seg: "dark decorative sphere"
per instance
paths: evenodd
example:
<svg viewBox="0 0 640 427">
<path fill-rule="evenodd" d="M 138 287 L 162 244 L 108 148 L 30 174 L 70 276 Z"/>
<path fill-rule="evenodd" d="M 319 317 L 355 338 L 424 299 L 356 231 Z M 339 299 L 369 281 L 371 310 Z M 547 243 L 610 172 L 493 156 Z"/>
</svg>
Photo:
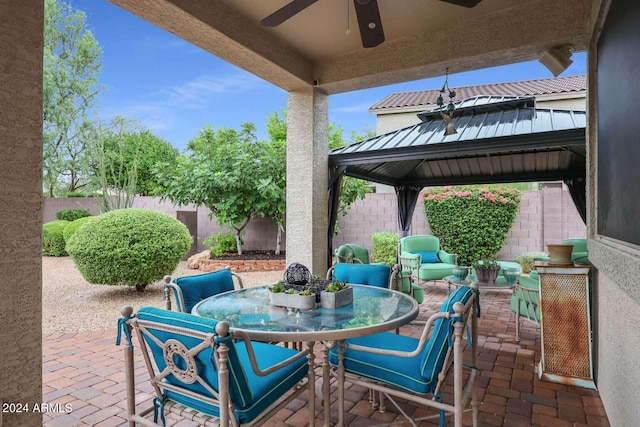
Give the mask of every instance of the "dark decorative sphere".
<svg viewBox="0 0 640 427">
<path fill-rule="evenodd" d="M 290 284 L 300 285 L 304 285 L 308 283 L 310 279 L 311 275 L 309 269 L 305 266 L 299 263 L 293 263 L 285 270 L 285 281 Z"/>
</svg>

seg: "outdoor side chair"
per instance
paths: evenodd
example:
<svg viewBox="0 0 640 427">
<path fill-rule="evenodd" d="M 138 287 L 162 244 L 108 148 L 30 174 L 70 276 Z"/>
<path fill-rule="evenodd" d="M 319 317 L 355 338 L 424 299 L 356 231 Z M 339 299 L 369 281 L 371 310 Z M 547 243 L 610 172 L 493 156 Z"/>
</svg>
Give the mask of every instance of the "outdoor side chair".
<svg viewBox="0 0 640 427">
<path fill-rule="evenodd" d="M 455 427 L 461 427 L 464 409 L 471 398 L 473 426 L 478 424 L 478 406 L 475 380 L 477 373 L 476 363 L 477 347 L 477 321 L 479 306 L 477 284 L 457 288 L 443 304 L 441 310 L 428 319 L 419 339 L 387 332 L 347 340 L 330 350 L 330 360 L 333 375 L 337 377 L 339 422 L 344 418 L 344 383 L 347 376 L 349 383 L 369 388 L 380 394 L 380 411 L 385 412 L 385 399 L 389 400 L 414 427 L 423 419 L 440 417 L 440 425 L 444 424 L 446 413 L 453 414 Z M 407 404 L 396 402 L 397 398 L 440 410 L 439 414 L 412 419 L 405 409 Z M 443 387 L 447 374 L 453 370 L 453 403 L 442 402 Z M 470 366 L 463 365 L 463 353 L 466 339 L 471 349 Z M 468 375 L 463 372 L 463 368 L 471 370 Z"/>
<path fill-rule="evenodd" d="M 533 277 L 521 276 L 515 286 L 513 294 L 510 301 L 511 310 L 515 313 L 516 331 L 516 342 L 520 342 L 520 321 L 525 320 L 540 326 L 541 316 L 539 305 L 540 296 L 538 274 Z"/>
<path fill-rule="evenodd" d="M 122 331 L 127 345 L 124 349 L 127 393 L 127 417 L 130 424 L 164 425 L 166 409 L 177 412 L 182 416 L 201 425 L 238 426 L 261 423 L 275 414 L 307 389 L 310 401 L 314 399 L 314 373 L 309 368 L 308 350 L 299 351 L 272 344 L 251 341 L 246 334 L 238 331 L 230 332 L 228 323 L 153 307 L 143 307 L 134 315 L 131 306 L 122 309 L 117 344 L 121 344 Z M 141 350 L 155 395 L 152 406 L 137 410 L 135 382 L 140 376 L 135 367 L 134 356 Z M 133 350 L 131 333 L 135 333 L 140 350 Z M 312 426 L 315 413 L 309 410 L 309 421 Z M 219 418 L 212 423 L 205 421 L 205 417 Z"/>
<path fill-rule="evenodd" d="M 387 264 L 358 264 L 340 263 L 334 265 L 327 271 L 327 280 L 335 279 L 341 282 L 345 282 L 355 284 L 359 284 L 394 289 L 395 280 L 392 276 L 393 271 Z"/>
<path fill-rule="evenodd" d="M 172 280 L 171 276 L 164 276 L 164 287 L 163 298 L 165 302 L 165 309 L 172 310 L 171 296 L 172 292 L 176 301 L 176 310 L 180 312 L 191 313 L 192 308 L 199 302 L 204 299 L 222 292 L 230 291 L 235 289 L 234 277 L 240 290 L 243 288 L 242 279 L 236 274 L 231 271 L 229 266 L 224 269 L 197 275 L 180 277 Z"/>
</svg>

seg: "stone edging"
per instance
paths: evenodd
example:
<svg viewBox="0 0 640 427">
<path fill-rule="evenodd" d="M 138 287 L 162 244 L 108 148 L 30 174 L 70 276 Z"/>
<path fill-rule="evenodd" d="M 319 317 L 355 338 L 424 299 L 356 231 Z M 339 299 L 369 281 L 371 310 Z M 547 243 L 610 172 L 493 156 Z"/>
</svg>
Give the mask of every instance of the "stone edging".
<svg viewBox="0 0 640 427">
<path fill-rule="evenodd" d="M 197 269 L 206 272 L 219 270 L 229 266 L 233 272 L 248 272 L 271 271 L 276 271 L 285 270 L 286 260 L 227 260 L 201 259 L 197 261 Z M 196 265 L 192 264 L 191 263 L 190 268 L 196 267 Z"/>
</svg>

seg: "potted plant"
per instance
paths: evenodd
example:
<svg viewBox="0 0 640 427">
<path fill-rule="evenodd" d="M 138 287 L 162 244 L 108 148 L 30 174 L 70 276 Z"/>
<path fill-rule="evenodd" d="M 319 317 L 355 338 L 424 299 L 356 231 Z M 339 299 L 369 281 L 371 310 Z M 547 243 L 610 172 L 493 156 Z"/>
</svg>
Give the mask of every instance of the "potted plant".
<svg viewBox="0 0 640 427">
<path fill-rule="evenodd" d="M 334 309 L 353 303 L 353 289 L 345 283 L 334 279 L 321 293 L 321 299 L 320 304 L 322 308 Z"/>
<path fill-rule="evenodd" d="M 269 288 L 269 300 L 271 305 L 285 307 L 302 310 L 309 310 L 315 307 L 316 297 L 314 293 L 308 288 L 301 290 L 292 287 L 288 287 L 283 283 L 279 283 Z"/>
<path fill-rule="evenodd" d="M 501 267 L 496 256 L 491 256 L 484 258 L 477 261 L 473 264 L 479 283 L 486 283 L 491 284 L 495 283 L 498 273 Z"/>
</svg>

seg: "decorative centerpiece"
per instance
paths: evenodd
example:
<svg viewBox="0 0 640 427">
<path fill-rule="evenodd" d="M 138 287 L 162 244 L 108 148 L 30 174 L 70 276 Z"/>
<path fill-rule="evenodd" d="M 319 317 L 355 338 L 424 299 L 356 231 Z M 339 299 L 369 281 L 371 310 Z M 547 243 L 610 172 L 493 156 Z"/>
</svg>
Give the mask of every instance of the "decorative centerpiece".
<svg viewBox="0 0 640 427">
<path fill-rule="evenodd" d="M 547 244 L 547 249 L 549 253 L 549 264 L 554 265 L 572 265 L 573 263 L 571 256 L 573 249 L 573 245 L 569 244 Z"/>
<path fill-rule="evenodd" d="M 315 308 L 316 299 L 316 295 L 308 289 L 299 290 L 295 288 L 287 288 L 284 282 L 281 282 L 269 288 L 269 300 L 271 305 L 285 307 L 302 310 L 309 310 Z"/>
<path fill-rule="evenodd" d="M 467 266 L 454 266 L 452 270 L 454 276 L 459 280 L 465 280 L 469 272 L 469 267 Z"/>
<path fill-rule="evenodd" d="M 495 256 L 491 256 L 477 261 L 473 264 L 479 284 L 491 284 L 495 283 L 498 273 L 501 267 L 496 257 Z"/>
<path fill-rule="evenodd" d="M 321 291 L 321 299 L 320 304 L 321 308 L 334 309 L 353 303 L 353 288 L 347 285 L 346 282 L 341 282 L 334 280 L 325 288 L 327 289 Z"/>
</svg>

